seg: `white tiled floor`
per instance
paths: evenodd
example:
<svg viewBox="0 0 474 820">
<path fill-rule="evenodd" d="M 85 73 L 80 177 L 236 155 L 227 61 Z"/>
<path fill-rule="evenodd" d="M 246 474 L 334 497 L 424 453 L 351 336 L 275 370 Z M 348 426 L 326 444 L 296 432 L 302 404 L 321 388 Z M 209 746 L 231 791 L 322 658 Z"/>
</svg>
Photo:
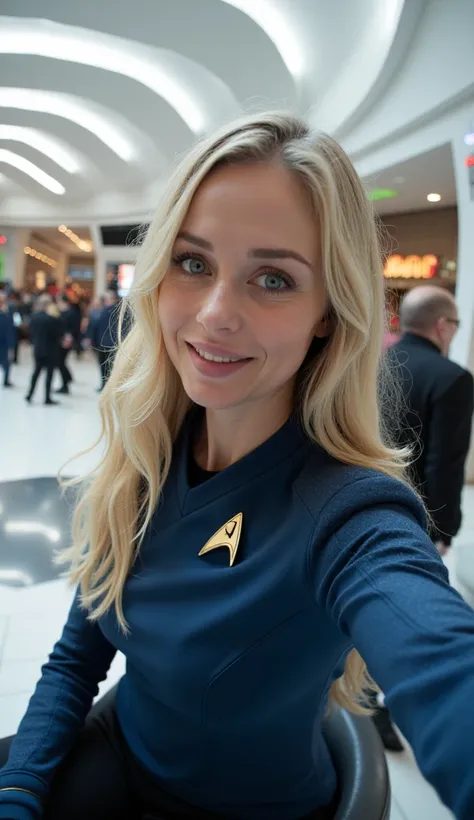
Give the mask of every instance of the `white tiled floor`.
<svg viewBox="0 0 474 820">
<path fill-rule="evenodd" d="M 96 387 L 99 381 L 96 363 L 88 356 L 78 362 L 72 357 L 72 367 L 75 379 L 71 396 L 62 398 L 61 407 L 43 407 L 43 384 L 38 385 L 34 406 L 28 406 L 24 401 L 29 375 L 27 350 L 21 352 L 23 363 L 12 371 L 12 379 L 18 388 L 11 391 L 0 391 L 0 481 L 43 475 L 54 475 L 67 459 L 93 442 L 99 432 Z M 0 586 L 0 737 L 15 732 L 40 673 L 41 666 L 59 636 L 73 594 L 62 579 L 24 590 L 14 590 Z M 441 804 L 434 791 L 421 776 L 411 753 L 408 749 L 404 754 L 388 756 L 393 795 L 392 820 L 450 820 L 452 814 Z M 465 489 L 463 528 L 457 540 L 448 564 L 452 582 L 467 598 L 467 593 L 462 584 L 462 576 L 474 577 L 474 486 Z M 100 687 L 102 692 L 120 678 L 124 670 L 124 658 L 117 655 L 107 681 Z M 97 458 L 97 453 L 85 456 L 68 470 L 68 474 L 78 473 L 93 466 Z"/>
</svg>

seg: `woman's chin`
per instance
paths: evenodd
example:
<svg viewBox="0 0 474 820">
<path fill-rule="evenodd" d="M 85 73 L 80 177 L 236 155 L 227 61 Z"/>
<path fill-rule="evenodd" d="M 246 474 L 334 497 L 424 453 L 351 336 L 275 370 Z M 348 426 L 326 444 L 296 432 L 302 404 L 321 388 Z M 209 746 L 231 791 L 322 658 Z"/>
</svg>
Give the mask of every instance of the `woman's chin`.
<svg viewBox="0 0 474 820">
<path fill-rule="evenodd" d="M 222 410 L 235 407 L 245 403 L 247 396 L 240 395 L 235 391 L 226 390 L 223 386 L 212 386 L 191 384 L 184 382 L 184 388 L 187 395 L 192 402 L 209 410 Z"/>
</svg>

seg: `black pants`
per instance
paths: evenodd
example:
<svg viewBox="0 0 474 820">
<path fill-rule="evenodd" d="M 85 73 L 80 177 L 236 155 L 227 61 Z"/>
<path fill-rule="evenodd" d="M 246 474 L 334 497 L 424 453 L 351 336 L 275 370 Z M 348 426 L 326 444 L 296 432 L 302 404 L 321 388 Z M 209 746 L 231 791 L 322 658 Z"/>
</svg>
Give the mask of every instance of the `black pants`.
<svg viewBox="0 0 474 820">
<path fill-rule="evenodd" d="M 77 358 L 79 359 L 83 352 L 82 341 L 82 334 L 79 330 L 79 332 L 73 335 L 73 348 L 76 354 Z"/>
<path fill-rule="evenodd" d="M 62 763 L 53 779 L 49 796 L 44 808 L 44 820 L 116 820 L 225 820 L 222 816 L 199 809 L 172 796 L 162 790 L 157 782 L 134 758 L 123 736 L 116 716 L 114 699 L 107 695 L 91 712 L 72 749 Z M 12 738 L 0 740 L 0 768 L 6 763 Z M 333 808 L 329 814 L 325 809 L 311 814 L 311 820 L 331 820 L 335 814 Z"/>
<path fill-rule="evenodd" d="M 38 379 L 43 369 L 46 369 L 45 402 L 50 400 L 51 387 L 55 366 L 54 360 L 49 357 L 35 357 L 35 368 L 32 375 L 28 397 L 30 398 L 33 396 Z"/>
<path fill-rule="evenodd" d="M 73 381 L 72 375 L 66 363 L 67 357 L 70 351 L 70 348 L 61 348 L 60 356 L 59 361 L 59 369 L 61 374 L 62 380 L 62 388 L 68 388 L 69 383 Z"/>
<path fill-rule="evenodd" d="M 113 366 L 114 354 L 114 350 L 98 350 L 97 354 L 100 368 L 101 376 L 101 387 L 104 387 L 108 379 Z"/>
<path fill-rule="evenodd" d="M 0 349 L 0 367 L 3 368 L 4 374 L 4 385 L 7 385 L 9 383 L 10 361 L 9 354 L 9 350 L 2 346 Z"/>
</svg>

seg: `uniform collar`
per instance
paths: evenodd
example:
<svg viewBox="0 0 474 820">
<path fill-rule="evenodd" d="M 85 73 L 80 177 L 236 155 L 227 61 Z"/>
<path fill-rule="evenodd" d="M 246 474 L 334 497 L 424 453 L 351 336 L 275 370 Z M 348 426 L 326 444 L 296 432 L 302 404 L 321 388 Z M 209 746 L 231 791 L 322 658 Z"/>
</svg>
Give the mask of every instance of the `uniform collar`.
<svg viewBox="0 0 474 820">
<path fill-rule="evenodd" d="M 294 414 L 277 432 L 255 449 L 205 482 L 194 487 L 190 486 L 188 478 L 188 463 L 194 430 L 202 414 L 202 408 L 193 407 L 186 418 L 176 446 L 175 457 L 178 461 L 177 484 L 179 504 L 182 514 L 186 515 L 249 482 L 256 477 L 269 471 L 275 466 L 286 459 L 303 445 L 310 443 Z"/>
</svg>

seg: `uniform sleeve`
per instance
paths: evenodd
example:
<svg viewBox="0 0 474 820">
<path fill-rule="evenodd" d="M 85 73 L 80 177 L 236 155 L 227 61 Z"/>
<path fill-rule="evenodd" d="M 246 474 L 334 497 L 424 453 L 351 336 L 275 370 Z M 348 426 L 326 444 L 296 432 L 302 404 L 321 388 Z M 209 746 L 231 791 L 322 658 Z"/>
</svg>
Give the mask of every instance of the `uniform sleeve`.
<svg viewBox="0 0 474 820">
<path fill-rule="evenodd" d="M 421 771 L 459 820 L 471 820 L 474 816 L 474 613 L 449 584 L 447 572 L 423 527 L 423 511 L 415 496 L 399 483 L 381 476 L 379 480 L 362 480 L 339 492 L 325 511 L 321 528 L 328 538 L 314 545 L 312 574 L 316 581 L 316 597 L 366 661 L 369 671 L 382 690 L 395 720 L 413 747 Z"/>
<path fill-rule="evenodd" d="M 41 817 L 41 805 L 56 769 L 71 747 L 78 731 L 84 722 L 98 689 L 99 682 L 105 679 L 116 650 L 106 639 L 97 623 L 90 623 L 76 596 L 61 637 L 43 668 L 41 678 L 31 699 L 26 713 L 13 740 L 8 761 L 0 771 L 0 818 L 28 820 Z"/>
</svg>

